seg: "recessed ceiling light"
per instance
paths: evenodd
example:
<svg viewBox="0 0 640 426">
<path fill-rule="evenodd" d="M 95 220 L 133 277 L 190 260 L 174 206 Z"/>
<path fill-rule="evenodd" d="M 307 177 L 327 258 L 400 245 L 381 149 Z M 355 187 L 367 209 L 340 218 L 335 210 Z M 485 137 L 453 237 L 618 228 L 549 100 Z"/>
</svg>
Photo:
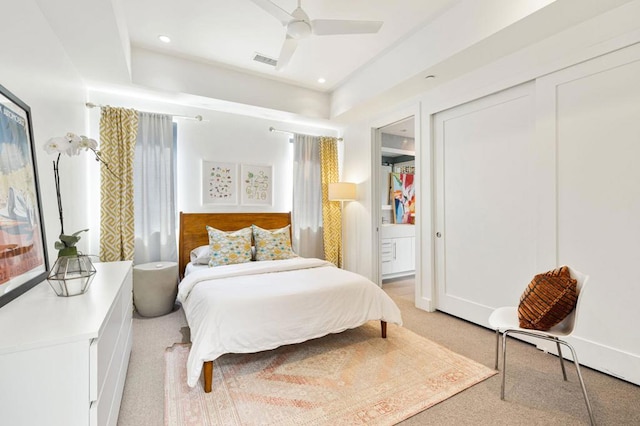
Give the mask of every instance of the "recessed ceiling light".
<svg viewBox="0 0 640 426">
<path fill-rule="evenodd" d="M 170 43 L 171 41 L 170 37 L 169 37 L 165 35 L 162 35 L 158 36 L 158 38 L 161 42 L 166 43 Z"/>
<path fill-rule="evenodd" d="M 318 78 L 317 82 L 321 84 L 322 84 L 326 82 L 326 79 L 321 77 L 322 78 Z"/>
</svg>

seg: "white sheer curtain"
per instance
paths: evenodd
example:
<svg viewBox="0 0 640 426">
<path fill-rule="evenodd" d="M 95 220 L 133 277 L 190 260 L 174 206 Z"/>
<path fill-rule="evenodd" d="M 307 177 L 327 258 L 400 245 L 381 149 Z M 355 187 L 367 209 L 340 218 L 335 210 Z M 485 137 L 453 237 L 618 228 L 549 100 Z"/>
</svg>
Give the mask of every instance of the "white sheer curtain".
<svg viewBox="0 0 640 426">
<path fill-rule="evenodd" d="M 176 180 L 176 153 L 172 117 L 168 115 L 139 112 L 139 126 L 135 150 L 134 171 L 135 246 L 134 260 L 136 264 L 160 261 L 177 261 L 175 184 Z"/>
<path fill-rule="evenodd" d="M 294 140 L 293 200 L 292 218 L 293 226 L 293 246 L 297 254 L 304 257 L 324 258 L 322 220 L 322 197 L 320 173 L 320 159 L 319 138 L 305 135 L 295 135 Z"/>
</svg>

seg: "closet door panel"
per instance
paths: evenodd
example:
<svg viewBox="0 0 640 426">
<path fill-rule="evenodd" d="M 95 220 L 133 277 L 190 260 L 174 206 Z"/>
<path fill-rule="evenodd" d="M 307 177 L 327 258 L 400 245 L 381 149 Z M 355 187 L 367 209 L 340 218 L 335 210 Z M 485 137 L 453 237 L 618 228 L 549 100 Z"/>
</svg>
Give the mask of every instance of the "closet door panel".
<svg viewBox="0 0 640 426">
<path fill-rule="evenodd" d="M 612 372 L 636 383 L 640 380 L 640 339 L 630 337 L 628 326 L 639 323 L 640 278 L 637 267 L 640 257 L 640 128 L 640 51 L 637 47 L 606 56 L 558 74 L 555 78 L 555 105 L 557 145 L 557 195 L 558 263 L 572 265 L 591 276 L 585 296 L 581 318 L 576 333 L 587 352 L 579 358 L 599 369 Z M 605 359 L 600 355 L 602 351 L 614 351 L 620 354 L 634 354 L 635 365 L 622 362 L 610 352 Z"/>
<path fill-rule="evenodd" d="M 536 205 L 533 146 L 534 134 L 534 117 L 533 84 L 527 84 L 439 113 L 435 115 L 437 213 L 436 230 L 441 236 L 436 238 L 437 256 L 437 309 L 486 326 L 487 318 L 496 306 L 517 304 L 520 295 L 535 272 L 536 262 Z"/>
</svg>

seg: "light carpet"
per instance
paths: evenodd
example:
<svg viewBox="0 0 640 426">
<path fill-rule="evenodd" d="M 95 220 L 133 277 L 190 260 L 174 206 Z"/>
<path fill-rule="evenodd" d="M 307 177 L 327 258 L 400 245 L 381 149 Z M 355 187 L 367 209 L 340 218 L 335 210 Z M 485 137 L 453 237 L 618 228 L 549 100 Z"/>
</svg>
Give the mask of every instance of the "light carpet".
<svg viewBox="0 0 640 426">
<path fill-rule="evenodd" d="M 176 344 L 165 351 L 165 424 L 182 426 L 207 425 L 392 425 L 434 405 L 495 374 L 494 370 L 451 351 L 404 328 L 389 324 L 388 338 L 381 339 L 379 322 L 370 322 L 358 328 L 295 345 L 284 346 L 273 350 L 250 354 L 226 354 L 214 361 L 213 391 L 207 395 L 202 389 L 202 378 L 194 389 L 187 386 L 186 365 L 189 349 L 188 344 Z"/>
</svg>

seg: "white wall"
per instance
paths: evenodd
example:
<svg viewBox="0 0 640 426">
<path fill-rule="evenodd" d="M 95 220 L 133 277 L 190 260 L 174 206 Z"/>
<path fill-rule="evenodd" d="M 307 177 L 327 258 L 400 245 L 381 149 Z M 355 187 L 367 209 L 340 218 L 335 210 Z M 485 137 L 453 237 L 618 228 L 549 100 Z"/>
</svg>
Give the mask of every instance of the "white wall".
<svg viewBox="0 0 640 426">
<path fill-rule="evenodd" d="M 178 208 L 186 212 L 224 211 L 273 211 L 282 212 L 291 211 L 292 204 L 291 193 L 292 195 L 293 144 L 289 143 L 289 135 L 267 131 L 270 125 L 282 127 L 287 125 L 280 123 L 269 123 L 260 119 L 225 113 L 216 113 L 215 116 L 208 114 L 212 121 L 205 123 L 183 120 L 178 123 L 178 186 L 181 190 L 178 194 Z M 202 179 L 201 168 L 202 160 L 227 162 L 239 164 L 273 165 L 273 206 L 242 206 L 202 205 L 201 186 Z"/>
<path fill-rule="evenodd" d="M 141 96 L 90 90 L 88 96 L 91 102 L 104 105 L 120 106 L 146 111 L 193 117 L 201 114 L 204 121 L 176 118 L 178 129 L 177 168 L 177 210 L 187 212 L 290 212 L 292 207 L 292 164 L 293 146 L 289 141 L 289 134 L 268 131 L 269 127 L 309 134 L 336 136 L 336 130 L 288 121 L 272 120 L 231 113 L 184 106 L 155 99 L 146 99 Z M 202 204 L 201 171 L 201 164 L 203 160 L 273 166 L 274 180 L 273 206 L 233 206 Z M 93 108 L 90 113 L 91 136 L 99 137 L 99 108 Z M 99 232 L 91 233 L 91 250 L 96 253 L 99 249 Z M 99 207 L 93 217 L 92 229 L 99 229 Z M 99 206 L 99 193 L 94 193 L 91 203 Z"/>
<path fill-rule="evenodd" d="M 3 21 L 0 27 L 0 55 L 3 59 L 0 68 L 0 83 L 31 108 L 36 153 L 48 252 L 51 261 L 58 255 L 53 246 L 60 232 L 52 164 L 54 157 L 46 154 L 42 147 L 50 137 L 64 135 L 68 130 L 80 133 L 85 131 L 84 90 L 82 80 L 70 62 L 64 50 L 42 15 L 35 1 L 31 0 L 3 2 L 2 9 Z M 79 157 L 71 158 L 65 157 L 60 162 L 62 192 L 65 221 L 65 232 L 69 233 L 87 226 L 84 195 L 87 190 L 84 179 L 76 179 L 86 173 L 87 159 Z M 86 240 L 82 240 L 77 247 L 86 252 Z"/>
<path fill-rule="evenodd" d="M 344 133 L 344 160 L 342 180 L 357 183 L 357 200 L 345 203 L 343 212 L 344 216 L 343 228 L 345 269 L 359 273 L 373 280 L 371 257 L 372 237 L 371 227 L 372 223 L 372 205 L 371 198 L 372 176 L 369 171 L 371 160 L 371 147 L 365 143 L 370 139 L 370 131 L 364 126 L 351 126 L 348 131 Z M 350 161 L 347 167 L 347 157 Z"/>
</svg>

